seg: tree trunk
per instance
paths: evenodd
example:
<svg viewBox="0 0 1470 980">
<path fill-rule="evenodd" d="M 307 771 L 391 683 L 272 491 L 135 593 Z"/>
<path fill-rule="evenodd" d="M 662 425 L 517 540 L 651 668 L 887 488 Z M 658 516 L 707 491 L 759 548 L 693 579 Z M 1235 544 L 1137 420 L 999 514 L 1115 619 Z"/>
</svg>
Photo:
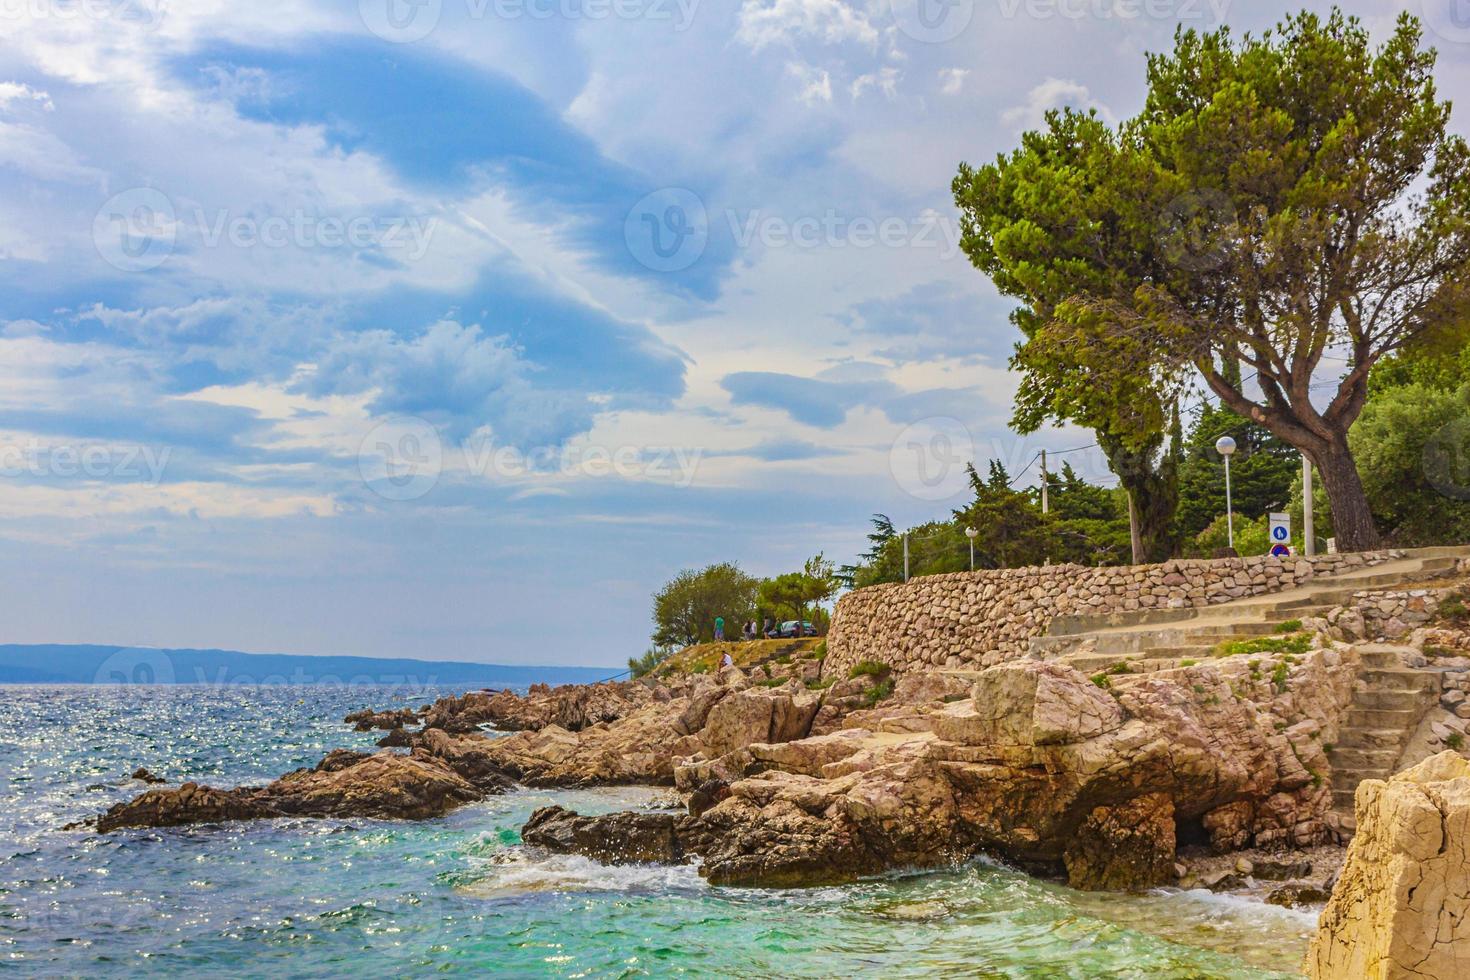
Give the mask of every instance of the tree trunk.
<svg viewBox="0 0 1470 980">
<path fill-rule="evenodd" d="M 1099 444 L 1108 458 L 1110 466 L 1128 495 L 1134 564 L 1162 562 L 1172 557 L 1174 552 L 1173 519 L 1178 503 L 1177 458 L 1172 448 L 1164 452 L 1161 461 L 1155 465 L 1163 439 L 1140 451 L 1129 451 L 1116 441 L 1099 432 Z"/>
<path fill-rule="evenodd" d="M 1144 551 L 1137 515 L 1137 511 L 1131 491 L 1127 491 L 1131 552 L 1131 558 L 1133 565 L 1142 564 Z"/>
<path fill-rule="evenodd" d="M 1333 527 L 1339 551 L 1350 552 L 1373 550 L 1380 546 L 1380 539 L 1354 459 L 1344 436 L 1331 442 L 1328 449 L 1318 454 L 1315 461 L 1331 506 Z"/>
</svg>

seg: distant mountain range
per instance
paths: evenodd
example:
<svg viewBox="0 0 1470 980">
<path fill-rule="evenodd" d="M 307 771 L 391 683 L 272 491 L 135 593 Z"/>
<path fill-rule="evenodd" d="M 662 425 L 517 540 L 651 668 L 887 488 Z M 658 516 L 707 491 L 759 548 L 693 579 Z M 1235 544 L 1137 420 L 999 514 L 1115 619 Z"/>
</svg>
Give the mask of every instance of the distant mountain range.
<svg viewBox="0 0 1470 980">
<path fill-rule="evenodd" d="M 521 666 L 344 656 L 254 654 L 225 650 L 167 649 L 97 645 L 8 645 L 0 645 L 0 684 L 152 684 L 279 685 L 346 684 L 416 688 L 440 685 L 474 687 L 519 687 L 535 683 L 587 683 L 605 679 L 618 672 L 617 668 Z"/>
</svg>

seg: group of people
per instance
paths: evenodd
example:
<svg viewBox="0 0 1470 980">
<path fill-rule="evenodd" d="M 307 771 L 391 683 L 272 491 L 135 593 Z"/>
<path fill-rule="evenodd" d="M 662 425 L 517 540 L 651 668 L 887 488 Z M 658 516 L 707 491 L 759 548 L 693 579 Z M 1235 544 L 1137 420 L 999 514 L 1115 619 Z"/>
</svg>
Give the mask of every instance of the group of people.
<svg viewBox="0 0 1470 980">
<path fill-rule="evenodd" d="M 777 625 L 771 618 L 766 617 L 763 627 L 754 620 L 747 621 L 742 628 L 742 639 L 746 641 L 753 641 L 763 636 L 768 639 L 778 638 L 778 630 Z M 725 638 L 724 634 L 725 624 L 723 617 L 717 617 L 715 621 L 715 630 L 714 637 L 716 642 L 723 642 Z"/>
</svg>

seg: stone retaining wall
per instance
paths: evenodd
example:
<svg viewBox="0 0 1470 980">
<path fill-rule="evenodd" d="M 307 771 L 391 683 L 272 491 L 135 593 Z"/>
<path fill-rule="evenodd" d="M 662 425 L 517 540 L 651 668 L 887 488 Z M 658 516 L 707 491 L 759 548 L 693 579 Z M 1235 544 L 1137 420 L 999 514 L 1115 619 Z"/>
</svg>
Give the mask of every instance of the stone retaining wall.
<svg viewBox="0 0 1470 980">
<path fill-rule="evenodd" d="M 824 677 L 846 677 L 852 666 L 864 660 L 888 664 L 897 672 L 935 667 L 979 669 L 1026 655 L 1031 637 L 1042 635 L 1055 617 L 1210 605 L 1246 596 L 1281 591 L 1318 577 L 1403 557 L 1400 550 L 1281 559 L 1264 556 L 1210 560 L 1176 560 L 1154 565 L 1099 568 L 1067 565 L 935 575 L 853 591 L 838 601 L 831 624 Z"/>
</svg>

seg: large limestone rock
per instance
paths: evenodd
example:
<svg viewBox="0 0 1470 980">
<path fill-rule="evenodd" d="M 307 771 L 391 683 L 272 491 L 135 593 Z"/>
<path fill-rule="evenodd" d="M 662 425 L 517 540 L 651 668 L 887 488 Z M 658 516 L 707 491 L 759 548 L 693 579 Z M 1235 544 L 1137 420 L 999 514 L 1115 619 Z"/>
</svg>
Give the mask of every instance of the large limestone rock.
<svg viewBox="0 0 1470 980">
<path fill-rule="evenodd" d="M 1385 781 L 1365 780 L 1357 790 L 1355 807 L 1358 830 L 1308 953 L 1305 972 L 1317 980 L 1396 980 L 1400 978 L 1457 978 L 1470 976 L 1470 762 L 1447 750 Z"/>
<path fill-rule="evenodd" d="M 701 859 L 701 874 L 724 884 L 786 885 L 845 880 L 899 866 L 940 866 L 987 851 L 1033 866 L 1064 867 L 1079 888 L 1147 888 L 1168 880 L 1175 857 L 1175 821 L 1200 823 L 1210 814 L 1235 813 L 1242 840 L 1316 841 L 1326 830 L 1319 817 L 1329 799 L 1301 765 L 1276 715 L 1233 690 L 1245 678 L 1229 679 L 1213 663 L 1171 676 L 1117 677 L 1111 690 L 1102 690 L 1075 669 L 1028 660 L 994 667 L 980 675 L 970 700 L 908 709 L 905 715 L 875 719 L 860 711 L 847 720 L 865 727 L 781 743 L 745 742 L 767 725 L 775 710 L 755 703 L 765 692 L 744 691 L 717 704 L 700 739 L 707 748 L 731 750 L 713 759 L 697 756 L 676 770 L 676 785 L 688 792 L 711 783 L 718 787 L 673 826 L 679 852 Z M 1312 693 L 1294 683 L 1309 682 L 1333 691 L 1336 674 L 1318 673 L 1314 656 L 1291 676 L 1285 698 Z"/>
<path fill-rule="evenodd" d="M 1063 854 L 1071 887 L 1088 890 L 1134 890 L 1163 884 L 1174 879 L 1175 827 L 1173 801 L 1167 794 L 1147 794 L 1116 806 L 1094 808 Z"/>
<path fill-rule="evenodd" d="M 419 819 L 440 815 L 460 805 L 482 798 L 488 791 L 473 784 L 442 763 L 422 753 L 406 756 L 383 752 L 373 755 L 335 751 L 314 769 L 301 769 L 265 786 L 221 790 L 186 782 L 181 788 L 151 790 L 129 802 L 116 805 L 98 819 L 98 829 L 104 832 L 127 827 L 156 827 L 289 816 Z"/>
<path fill-rule="evenodd" d="M 709 709 L 704 729 L 700 736 L 707 752 L 711 757 L 722 755 L 756 743 L 782 743 L 806 737 L 820 702 L 816 695 L 794 696 L 755 690 L 743 690 L 721 700 Z"/>
</svg>

